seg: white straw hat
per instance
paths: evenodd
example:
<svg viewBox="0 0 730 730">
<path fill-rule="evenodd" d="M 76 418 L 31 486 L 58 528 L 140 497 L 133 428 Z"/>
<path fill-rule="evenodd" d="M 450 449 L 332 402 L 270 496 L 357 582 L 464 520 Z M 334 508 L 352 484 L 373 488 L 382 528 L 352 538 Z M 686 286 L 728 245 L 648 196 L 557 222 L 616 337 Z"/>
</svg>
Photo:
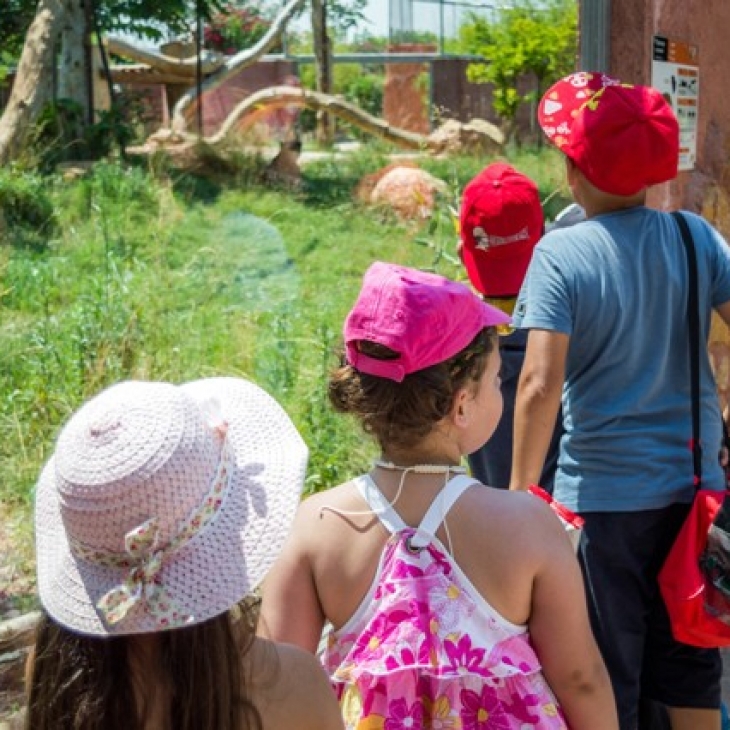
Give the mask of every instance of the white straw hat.
<svg viewBox="0 0 730 730">
<path fill-rule="evenodd" d="M 180 386 L 164 383 L 130 381 L 114 385 L 84 404 L 61 431 L 54 454 L 44 469 L 37 486 L 35 519 L 38 583 L 41 603 L 54 620 L 72 630 L 89 635 L 123 635 L 145 633 L 199 623 L 227 611 L 260 583 L 281 549 L 300 499 L 308 455 L 306 446 L 287 415 L 275 400 L 251 382 L 234 378 L 211 378 Z"/>
</svg>

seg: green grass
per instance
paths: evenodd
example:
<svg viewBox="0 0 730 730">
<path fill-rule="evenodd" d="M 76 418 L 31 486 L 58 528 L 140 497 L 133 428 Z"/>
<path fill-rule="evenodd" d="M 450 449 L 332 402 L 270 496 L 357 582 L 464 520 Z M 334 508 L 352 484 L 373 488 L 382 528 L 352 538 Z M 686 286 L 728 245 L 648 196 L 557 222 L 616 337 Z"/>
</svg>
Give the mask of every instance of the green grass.
<svg viewBox="0 0 730 730">
<path fill-rule="evenodd" d="M 375 448 L 349 419 L 333 414 L 326 401 L 325 382 L 336 356 L 343 319 L 357 293 L 363 272 L 376 258 L 432 269 L 453 277 L 464 278 L 454 256 L 456 239 L 452 213 L 462 186 L 488 161 L 469 159 L 424 161 L 424 166 L 450 184 L 450 190 L 431 221 L 421 226 L 399 223 L 390 215 L 353 203 L 352 191 L 361 177 L 386 163 L 382 151 L 364 151 L 346 160 L 322 161 L 307 167 L 303 189 L 295 193 L 239 184 L 215 183 L 154 168 L 100 164 L 86 177 L 72 182 L 24 175 L 18 184 L 24 202 L 38 195 L 41 223 L 32 218 L 10 228 L 0 251 L 0 500 L 11 515 L 29 515 L 34 484 L 62 424 L 84 400 L 112 382 L 127 378 L 162 379 L 178 382 L 219 374 L 231 374 L 253 379 L 278 399 L 295 421 L 311 451 L 307 490 L 329 487 L 365 468 Z M 563 174 L 556 154 L 521 152 L 513 163 L 538 180 L 542 195 L 558 210 L 565 200 L 557 191 Z M 0 187 L 14 187 L 5 172 Z"/>
</svg>

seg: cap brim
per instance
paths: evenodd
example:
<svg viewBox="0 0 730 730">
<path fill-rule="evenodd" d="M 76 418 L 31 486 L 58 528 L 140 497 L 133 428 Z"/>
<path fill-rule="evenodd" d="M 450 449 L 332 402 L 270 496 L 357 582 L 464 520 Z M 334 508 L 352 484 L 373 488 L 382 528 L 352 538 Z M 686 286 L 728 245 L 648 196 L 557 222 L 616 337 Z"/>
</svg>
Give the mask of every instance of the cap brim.
<svg viewBox="0 0 730 730">
<path fill-rule="evenodd" d="M 308 456 L 307 448 L 288 416 L 274 399 L 254 384 L 237 378 L 210 378 L 180 386 L 199 402 L 214 398 L 220 402 L 223 418 L 229 423 L 228 438 L 233 451 L 235 465 L 222 506 L 211 523 L 166 560 L 161 573 L 161 579 L 171 599 L 193 617 L 191 624 L 199 623 L 225 612 L 251 592 L 263 579 L 279 553 L 289 530 L 301 497 Z M 76 632 L 91 635 L 118 635 L 148 633 L 160 630 L 156 620 L 140 606 L 134 607 L 125 620 L 114 626 L 106 625 L 95 607 L 101 597 L 124 580 L 126 570 L 98 566 L 73 558 L 64 528 L 52 458 L 43 470 L 36 492 L 36 538 L 38 587 L 42 605 L 57 622 Z"/>
<path fill-rule="evenodd" d="M 482 302 L 482 305 L 485 310 L 484 319 L 482 323 L 484 327 L 494 327 L 512 323 L 512 317 L 500 309 L 485 302 Z"/>
</svg>

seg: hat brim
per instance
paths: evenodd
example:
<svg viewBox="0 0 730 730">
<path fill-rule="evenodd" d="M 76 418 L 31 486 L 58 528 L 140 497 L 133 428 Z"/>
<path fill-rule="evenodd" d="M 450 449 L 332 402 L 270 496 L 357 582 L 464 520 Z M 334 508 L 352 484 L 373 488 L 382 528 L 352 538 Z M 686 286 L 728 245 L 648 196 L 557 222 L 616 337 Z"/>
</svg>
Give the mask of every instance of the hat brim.
<svg viewBox="0 0 730 730">
<path fill-rule="evenodd" d="M 254 384 L 237 378 L 209 378 L 180 386 L 199 403 L 215 397 L 220 403 L 223 417 L 228 423 L 228 437 L 234 456 L 234 469 L 222 506 L 210 524 L 166 560 L 161 573 L 162 582 L 171 599 L 193 617 L 190 624 L 200 623 L 227 611 L 260 584 L 276 558 L 288 533 L 301 497 L 308 457 L 307 447 L 286 413 L 274 399 Z M 158 622 L 141 605 L 133 608 L 125 621 L 110 626 L 104 622 L 95 606 L 101 597 L 124 581 L 126 570 L 99 566 L 73 557 L 63 525 L 53 457 L 43 470 L 36 492 L 36 536 L 38 589 L 43 606 L 57 622 L 78 633 L 99 636 L 149 633 L 159 631 Z"/>
</svg>

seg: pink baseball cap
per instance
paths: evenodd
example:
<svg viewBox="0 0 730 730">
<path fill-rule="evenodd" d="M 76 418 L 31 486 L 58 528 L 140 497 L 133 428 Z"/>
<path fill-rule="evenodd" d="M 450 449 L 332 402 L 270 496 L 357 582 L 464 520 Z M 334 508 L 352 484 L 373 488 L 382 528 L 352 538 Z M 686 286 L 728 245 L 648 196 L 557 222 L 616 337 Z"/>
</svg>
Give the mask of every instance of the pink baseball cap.
<svg viewBox="0 0 730 730">
<path fill-rule="evenodd" d="M 561 79 L 546 92 L 538 106 L 538 119 L 541 127 L 551 142 L 568 156 L 591 183 L 604 192 L 622 196 L 634 195 L 644 188 L 673 179 L 677 176 L 679 156 L 679 125 L 672 109 L 659 91 L 649 86 L 634 86 L 597 72 L 578 72 Z"/>
<path fill-rule="evenodd" d="M 483 328 L 510 323 L 510 317 L 500 310 L 485 303 L 465 285 L 450 280 L 438 275 L 384 262 L 375 262 L 366 271 L 360 293 L 344 324 L 345 355 L 348 363 L 361 372 L 400 382 L 408 375 L 445 361 L 463 350 Z M 384 345 L 398 354 L 397 359 L 385 360 L 374 358 L 360 351 L 357 344 L 362 340 Z"/>
<path fill-rule="evenodd" d="M 516 295 L 519 291 L 534 249 L 544 232 L 544 217 L 537 186 L 532 180 L 505 163 L 494 163 L 487 167 L 468 183 L 463 193 L 460 214 L 461 258 L 473 286 L 482 294 L 495 297 Z"/>
</svg>

